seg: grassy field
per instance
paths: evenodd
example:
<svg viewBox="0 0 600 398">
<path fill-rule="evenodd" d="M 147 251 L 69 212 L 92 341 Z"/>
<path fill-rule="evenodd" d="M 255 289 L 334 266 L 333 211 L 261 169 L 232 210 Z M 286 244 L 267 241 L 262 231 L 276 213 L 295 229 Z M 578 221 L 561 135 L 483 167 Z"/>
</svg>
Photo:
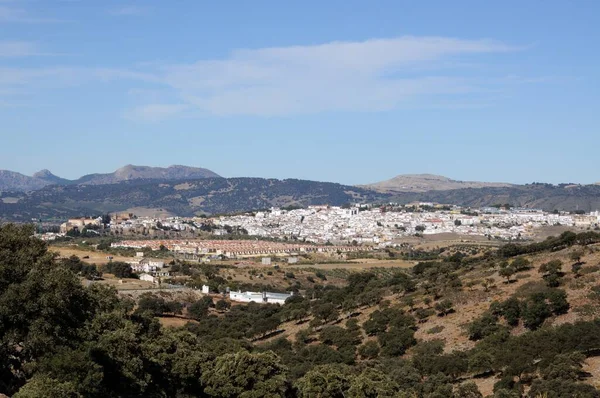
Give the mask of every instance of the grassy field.
<svg viewBox="0 0 600 398">
<path fill-rule="evenodd" d="M 105 264 L 109 262 L 106 256 L 111 256 L 113 257 L 112 261 L 129 261 L 133 258 L 129 257 L 121 256 L 109 254 L 103 252 L 80 248 L 76 246 L 66 247 L 52 246 L 49 250 L 59 253 L 60 257 L 68 257 L 72 255 L 76 255 L 77 256 L 87 263 L 100 265 Z M 167 263 L 173 259 L 155 259 Z"/>
<path fill-rule="evenodd" d="M 389 260 L 367 259 L 358 259 L 356 260 L 352 260 L 348 262 L 318 264 L 294 264 L 289 266 L 293 268 L 298 269 L 308 268 L 328 270 L 344 268 L 342 269 L 362 270 L 372 268 L 409 268 L 414 266 L 417 263 L 413 261 L 397 260 Z"/>
</svg>

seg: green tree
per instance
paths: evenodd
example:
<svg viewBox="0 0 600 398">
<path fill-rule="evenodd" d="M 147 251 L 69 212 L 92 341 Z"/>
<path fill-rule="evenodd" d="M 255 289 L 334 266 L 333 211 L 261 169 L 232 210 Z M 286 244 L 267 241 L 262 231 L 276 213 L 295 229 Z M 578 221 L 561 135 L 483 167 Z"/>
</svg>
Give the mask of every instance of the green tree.
<svg viewBox="0 0 600 398">
<path fill-rule="evenodd" d="M 479 350 L 470 356 L 468 363 L 469 371 L 476 375 L 484 375 L 489 373 L 493 371 L 493 366 L 494 358 L 492 354 L 488 352 Z"/>
<path fill-rule="evenodd" d="M 499 275 L 507 279 L 507 283 L 511 283 L 510 282 L 512 275 L 514 275 L 516 271 L 515 270 L 512 266 L 507 266 L 505 267 L 500 269 L 499 271 Z"/>
<path fill-rule="evenodd" d="M 215 307 L 217 311 L 222 312 L 223 312 L 231 308 L 231 304 L 227 301 L 222 299 L 217 301 Z"/>
<path fill-rule="evenodd" d="M 75 386 L 69 382 L 60 382 L 54 379 L 44 376 L 36 376 L 25 384 L 13 398 L 44 398 L 48 397 L 67 398 L 78 398 L 83 396 L 77 393 Z"/>
<path fill-rule="evenodd" d="M 441 316 L 445 316 L 447 315 L 453 311 L 453 304 L 449 299 L 445 299 L 435 304 L 435 310 L 439 313 L 437 314 Z"/>
<path fill-rule="evenodd" d="M 333 365 L 322 365 L 314 368 L 309 371 L 300 379 L 295 383 L 298 390 L 298 396 L 302 398 L 311 398 L 315 397 L 324 398 L 342 398 L 346 396 L 350 386 L 350 382 L 349 377 L 350 371 L 347 366 Z"/>
<path fill-rule="evenodd" d="M 459 385 L 456 389 L 454 393 L 454 398 L 483 398 L 483 396 L 475 383 L 471 381 L 472 382 L 466 382 Z"/>
<path fill-rule="evenodd" d="M 374 341 L 369 341 L 359 347 L 358 350 L 359 355 L 364 359 L 374 359 L 378 357 L 379 355 L 380 349 L 378 343 Z"/>
<path fill-rule="evenodd" d="M 214 305 L 212 298 L 208 297 L 209 296 L 204 296 L 199 300 L 190 305 L 188 309 L 188 315 L 194 319 L 199 320 L 207 316 L 209 309 Z"/>
<path fill-rule="evenodd" d="M 546 275 L 561 272 L 563 263 L 559 260 L 552 260 L 541 265 L 538 271 L 544 275 Z"/>
<path fill-rule="evenodd" d="M 359 398 L 397 397 L 398 386 L 388 375 L 374 368 L 367 368 L 358 376 L 351 378 L 350 385 L 348 392 L 348 396 Z"/>
<path fill-rule="evenodd" d="M 226 354 L 219 357 L 207 367 L 201 377 L 206 393 L 211 396 L 220 397 L 260 398 L 265 397 L 284 397 L 288 389 L 287 380 L 287 368 L 280 363 L 280 359 L 272 352 L 251 354 L 245 351 L 241 351 L 235 354 Z"/>
<path fill-rule="evenodd" d="M 584 251 L 581 249 L 574 249 L 569 255 L 570 259 L 575 262 L 578 263 L 580 263 L 582 258 L 584 255 Z"/>
<path fill-rule="evenodd" d="M 414 331 L 407 328 L 392 328 L 387 332 L 379 335 L 378 340 L 381 350 L 382 355 L 387 356 L 400 356 L 404 354 L 408 348 L 417 343 L 414 337 Z"/>
<path fill-rule="evenodd" d="M 542 377 L 547 380 L 562 379 L 576 381 L 579 379 L 583 367 L 583 363 L 586 359 L 585 355 L 578 352 L 572 352 L 574 353 L 560 354 L 553 358 L 552 361 L 542 368 L 541 373 Z"/>
<path fill-rule="evenodd" d="M 523 257 L 519 257 L 512 261 L 513 262 L 509 265 L 516 271 L 514 272 L 521 272 L 527 270 L 531 267 L 531 263 L 527 258 Z"/>
</svg>

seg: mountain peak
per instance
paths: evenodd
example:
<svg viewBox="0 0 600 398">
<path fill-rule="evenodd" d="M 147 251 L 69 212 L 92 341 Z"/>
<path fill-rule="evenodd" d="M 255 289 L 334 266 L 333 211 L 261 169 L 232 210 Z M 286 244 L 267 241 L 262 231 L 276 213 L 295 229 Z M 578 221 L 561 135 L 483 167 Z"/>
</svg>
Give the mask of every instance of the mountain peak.
<svg viewBox="0 0 600 398">
<path fill-rule="evenodd" d="M 139 179 L 160 180 L 195 179 L 212 178 L 217 178 L 221 176 L 207 169 L 176 165 L 170 166 L 166 168 L 162 167 L 156 167 L 128 164 L 111 173 L 101 174 L 93 174 L 85 176 L 74 182 L 80 184 L 93 185 L 110 184 Z"/>
<path fill-rule="evenodd" d="M 501 187 L 509 187 L 513 184 L 488 182 L 464 181 L 454 180 L 445 176 L 430 174 L 407 174 L 403 175 L 399 175 L 388 180 L 375 183 L 363 186 L 381 192 L 420 192 L 444 190 L 450 190 L 466 188 Z"/>
<path fill-rule="evenodd" d="M 52 172 L 47 169 L 43 169 L 33 174 L 31 177 L 44 179 L 50 177 L 56 177 Z"/>
</svg>

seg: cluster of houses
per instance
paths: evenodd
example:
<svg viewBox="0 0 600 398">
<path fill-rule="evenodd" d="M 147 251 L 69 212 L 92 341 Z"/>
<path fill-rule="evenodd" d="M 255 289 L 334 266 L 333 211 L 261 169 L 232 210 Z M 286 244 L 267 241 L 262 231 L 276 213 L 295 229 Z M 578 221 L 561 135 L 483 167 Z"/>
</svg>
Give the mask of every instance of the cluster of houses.
<svg viewBox="0 0 600 398">
<path fill-rule="evenodd" d="M 222 255 L 230 258 L 272 255 L 294 255 L 306 252 L 345 252 L 357 250 L 356 244 L 387 246 L 396 239 L 417 234 L 427 235 L 445 233 L 486 236 L 503 239 L 532 236 L 538 227 L 557 225 L 585 228 L 595 228 L 600 226 L 600 211 L 587 214 L 575 214 L 548 212 L 532 209 L 501 209 L 497 208 L 463 209 L 458 206 L 443 206 L 430 203 L 417 203 L 410 205 L 422 209 L 410 212 L 401 206 L 391 204 L 380 207 L 365 205 L 356 205 L 352 207 L 318 206 L 292 210 L 273 208 L 271 210 L 232 216 L 224 216 L 208 219 L 173 217 L 164 218 L 150 217 L 137 217 L 132 214 L 116 214 L 111 216 L 110 224 L 104 225 L 102 217 L 70 219 L 61 225 L 59 234 L 48 233 L 39 237 L 49 240 L 55 239 L 75 229 L 108 233 L 118 236 L 142 234 L 150 239 L 143 241 L 128 241 L 117 243 L 112 246 L 139 248 L 149 247 L 157 251 L 161 245 L 172 251 L 197 256 Z M 246 230 L 249 235 L 282 240 L 288 239 L 307 243 L 299 245 L 274 242 L 257 241 L 195 240 L 203 225 L 211 225 L 212 233 L 216 236 L 226 234 L 228 229 Z M 310 243 L 330 243 L 335 246 L 315 246 Z"/>
<path fill-rule="evenodd" d="M 137 252 L 136 257 L 132 260 L 126 261 L 131 267 L 132 271 L 139 274 L 139 280 L 148 281 L 156 284 L 160 283 L 161 278 L 170 276 L 169 271 L 163 269 L 166 267 L 164 261 L 150 258 L 145 258 L 143 252 Z"/>
<path fill-rule="evenodd" d="M 60 225 L 60 233 L 65 234 L 75 229 L 76 229 L 80 232 L 86 228 L 95 228 L 100 229 L 104 227 L 103 220 L 101 216 L 96 218 L 80 218 L 70 219 L 66 222 Z"/>
<path fill-rule="evenodd" d="M 145 248 L 150 248 L 153 250 L 159 250 L 163 247 L 175 253 L 188 254 L 201 256 L 210 255 L 221 255 L 230 258 L 255 257 L 259 257 L 267 255 L 278 256 L 293 256 L 302 253 L 332 253 L 356 251 L 360 249 L 354 246 L 320 246 L 312 244 L 290 244 L 286 243 L 254 240 L 183 240 L 171 239 L 169 240 L 128 240 L 112 243 L 111 247 L 119 247 L 140 249 Z"/>
<path fill-rule="evenodd" d="M 475 211 L 465 211 L 459 207 L 436 209 L 434 203 L 420 203 L 415 205 L 429 209 L 422 211 L 408 211 L 400 208 L 396 211 L 388 211 L 384 208 L 311 206 L 307 208 L 287 211 L 275 208 L 270 211 L 220 217 L 213 220 L 216 225 L 227 225 L 247 229 L 248 234 L 268 238 L 293 238 L 310 242 L 321 243 L 331 242 L 340 245 L 351 243 L 378 244 L 384 246 L 399 238 L 416 234 L 424 235 L 446 233 L 487 236 L 503 239 L 532 236 L 538 227 L 550 225 L 560 225 L 582 227 L 597 227 L 600 223 L 600 212 L 583 215 L 549 213 L 540 210 L 524 209 L 500 210 L 496 208 L 479 209 Z"/>
</svg>

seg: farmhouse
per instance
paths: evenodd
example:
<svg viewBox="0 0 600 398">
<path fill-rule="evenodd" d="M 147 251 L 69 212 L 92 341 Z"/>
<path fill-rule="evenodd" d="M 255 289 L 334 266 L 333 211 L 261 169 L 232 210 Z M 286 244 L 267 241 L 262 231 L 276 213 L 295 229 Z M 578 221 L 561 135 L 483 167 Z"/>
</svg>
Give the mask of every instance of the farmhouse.
<svg viewBox="0 0 600 398">
<path fill-rule="evenodd" d="M 239 291 L 235 292 L 231 291 L 230 294 L 230 300 L 233 301 L 249 303 L 249 302 L 264 303 L 277 304 L 284 305 L 287 298 L 292 297 L 293 293 L 282 293 L 260 292 L 243 292 Z"/>
</svg>

